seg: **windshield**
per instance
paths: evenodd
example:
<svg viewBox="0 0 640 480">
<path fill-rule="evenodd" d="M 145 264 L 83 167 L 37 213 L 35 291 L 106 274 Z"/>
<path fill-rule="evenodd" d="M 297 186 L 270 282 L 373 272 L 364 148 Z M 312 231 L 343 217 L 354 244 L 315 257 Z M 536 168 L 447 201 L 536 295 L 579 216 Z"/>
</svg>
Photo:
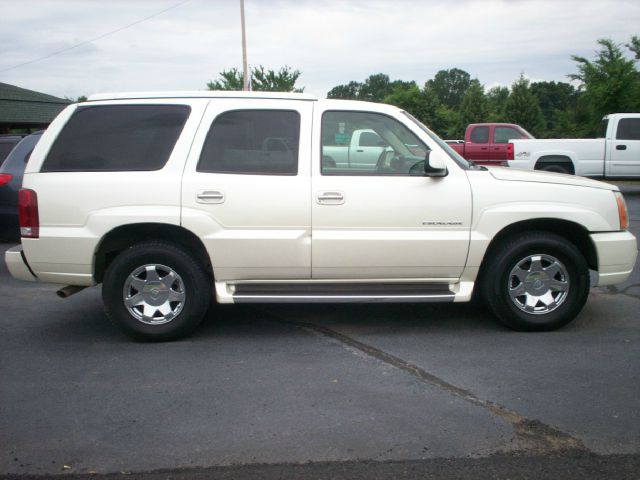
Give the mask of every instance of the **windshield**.
<svg viewBox="0 0 640 480">
<path fill-rule="evenodd" d="M 471 169 L 471 164 L 449 146 L 446 142 L 441 139 L 427 127 L 409 113 L 405 111 L 401 112 L 406 116 L 422 130 L 435 142 L 457 163 L 464 169 Z"/>
</svg>

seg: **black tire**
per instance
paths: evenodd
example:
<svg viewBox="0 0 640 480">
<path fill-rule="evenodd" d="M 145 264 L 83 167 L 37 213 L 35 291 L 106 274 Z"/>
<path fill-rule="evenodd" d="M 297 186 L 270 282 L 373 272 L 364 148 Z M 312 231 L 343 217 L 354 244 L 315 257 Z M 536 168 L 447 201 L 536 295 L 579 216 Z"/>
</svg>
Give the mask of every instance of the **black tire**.
<svg viewBox="0 0 640 480">
<path fill-rule="evenodd" d="M 546 164 L 541 167 L 540 170 L 548 172 L 560 173 L 565 174 L 571 174 L 573 173 L 569 170 L 568 166 L 561 164 Z"/>
<path fill-rule="evenodd" d="M 212 282 L 203 265 L 183 249 L 171 243 L 156 241 L 145 241 L 137 244 L 123 251 L 114 259 L 105 272 L 102 289 L 103 302 L 107 316 L 123 332 L 136 340 L 147 341 L 165 341 L 179 339 L 191 333 L 200 323 L 207 312 L 212 294 Z M 125 303 L 125 296 L 138 297 L 143 304 L 129 307 Z M 159 309 L 170 310 L 164 314 Z M 137 290 L 137 286 L 143 286 L 143 289 Z M 158 275 L 158 281 L 153 280 Z"/>
<path fill-rule="evenodd" d="M 510 237 L 489 252 L 482 277 L 481 291 L 486 304 L 505 326 L 518 331 L 548 331 L 557 329 L 565 325 L 575 318 L 584 306 L 589 292 L 590 282 L 588 265 L 579 250 L 564 238 L 554 234 L 545 232 L 530 232 Z M 538 264 L 544 268 L 543 275 L 535 271 L 539 271 Z M 529 264 L 529 272 L 525 269 Z M 554 285 L 552 290 L 550 283 Z"/>
</svg>

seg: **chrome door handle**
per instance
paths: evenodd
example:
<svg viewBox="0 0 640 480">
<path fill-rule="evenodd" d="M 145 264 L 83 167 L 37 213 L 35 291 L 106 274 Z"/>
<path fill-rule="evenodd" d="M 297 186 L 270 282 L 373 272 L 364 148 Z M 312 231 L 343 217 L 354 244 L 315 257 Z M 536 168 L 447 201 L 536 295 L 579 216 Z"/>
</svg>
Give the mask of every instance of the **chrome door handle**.
<svg viewBox="0 0 640 480">
<path fill-rule="evenodd" d="M 318 194 L 316 198 L 318 204 L 344 204 L 344 195 L 342 192 L 334 191 L 330 191 L 328 192 L 322 192 Z"/>
<path fill-rule="evenodd" d="M 225 199 L 224 193 L 220 191 L 204 191 L 196 195 L 198 203 L 223 203 Z"/>
</svg>

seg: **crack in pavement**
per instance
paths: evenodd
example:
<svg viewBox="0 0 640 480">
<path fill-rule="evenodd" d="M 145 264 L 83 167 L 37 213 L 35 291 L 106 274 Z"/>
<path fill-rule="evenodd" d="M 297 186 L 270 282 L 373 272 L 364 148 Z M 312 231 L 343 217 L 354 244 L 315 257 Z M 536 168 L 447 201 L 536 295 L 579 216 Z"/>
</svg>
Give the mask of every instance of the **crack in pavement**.
<svg viewBox="0 0 640 480">
<path fill-rule="evenodd" d="M 515 450 L 509 449 L 511 454 L 542 454 L 572 451 L 577 452 L 590 452 L 579 439 L 537 420 L 527 418 L 520 414 L 505 407 L 479 397 L 472 392 L 454 385 L 425 370 L 420 367 L 373 346 L 364 343 L 327 327 L 311 323 L 284 320 L 269 315 L 270 321 L 293 326 L 333 339 L 378 360 L 402 370 L 410 374 L 422 382 L 435 386 L 458 398 L 487 410 L 511 424 L 514 430 L 517 441 Z"/>
</svg>

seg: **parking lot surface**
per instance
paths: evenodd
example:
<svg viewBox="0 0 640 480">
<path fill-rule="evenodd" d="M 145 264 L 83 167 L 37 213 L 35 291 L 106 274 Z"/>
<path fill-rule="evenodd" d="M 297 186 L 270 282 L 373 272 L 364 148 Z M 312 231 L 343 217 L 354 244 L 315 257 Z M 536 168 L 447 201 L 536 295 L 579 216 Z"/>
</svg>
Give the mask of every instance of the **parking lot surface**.
<svg viewBox="0 0 640 480">
<path fill-rule="evenodd" d="M 191 339 L 161 344 L 134 343 L 111 327 L 102 311 L 99 288 L 90 288 L 64 300 L 53 295 L 58 286 L 13 281 L 0 261 L 0 284 L 3 292 L 0 345 L 0 475 L 63 474 L 67 476 L 127 472 L 127 478 L 303 478 L 416 478 L 426 474 L 445 477 L 576 478 L 638 478 L 640 447 L 640 280 L 638 267 L 625 285 L 593 289 L 584 311 L 569 327 L 550 333 L 517 333 L 502 328 L 481 308 L 472 304 L 438 305 L 313 305 L 219 306 Z M 627 194 L 633 234 L 639 236 L 640 194 Z"/>
</svg>

